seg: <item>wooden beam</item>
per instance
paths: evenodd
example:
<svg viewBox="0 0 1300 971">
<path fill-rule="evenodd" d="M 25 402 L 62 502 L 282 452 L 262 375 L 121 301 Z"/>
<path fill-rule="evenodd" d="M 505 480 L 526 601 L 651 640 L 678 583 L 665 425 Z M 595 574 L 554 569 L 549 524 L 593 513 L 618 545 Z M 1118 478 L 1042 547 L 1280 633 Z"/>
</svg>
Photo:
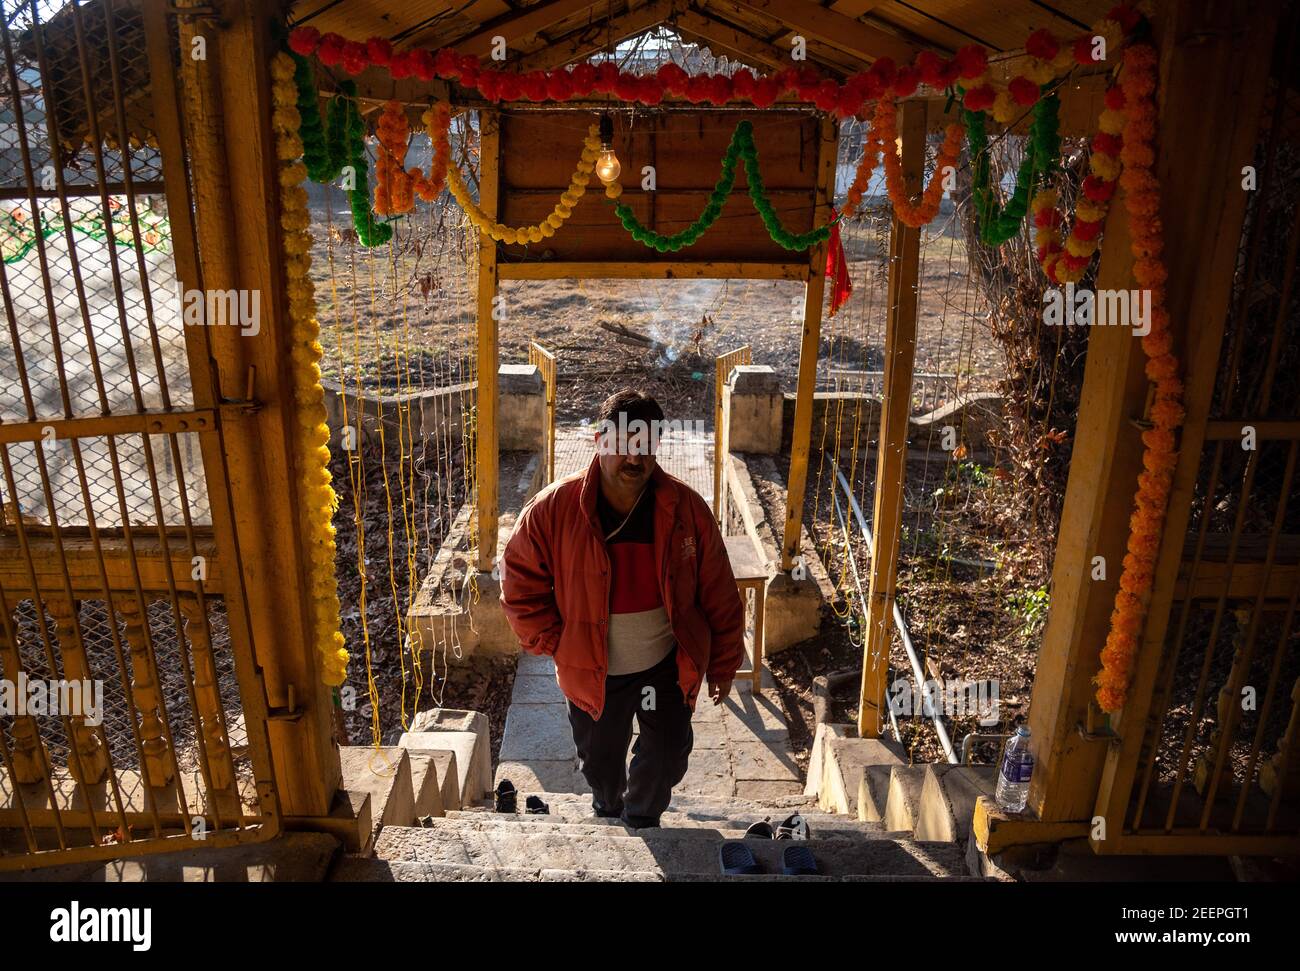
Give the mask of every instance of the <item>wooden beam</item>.
<svg viewBox="0 0 1300 971">
<path fill-rule="evenodd" d="M 478 333 L 477 360 L 478 375 L 476 429 L 476 471 L 478 527 L 478 569 L 488 572 L 493 568 L 497 548 L 499 508 L 498 399 L 499 337 L 495 300 L 498 293 L 498 262 L 496 242 L 485 233 L 481 233 L 479 243 L 477 297 Z M 499 200 L 500 142 L 500 115 L 494 111 L 480 114 L 480 155 L 479 206 L 488 219 L 497 219 Z"/>
<path fill-rule="evenodd" d="M 972 835 L 979 850 L 988 855 L 999 853 L 1013 846 L 1061 842 L 1065 840 L 1085 838 L 1088 834 L 1088 824 L 1084 821 L 1054 822 L 1037 819 L 1030 813 L 1006 813 L 997 806 L 995 800 L 987 796 L 978 796 L 976 802 L 971 827 Z"/>
<path fill-rule="evenodd" d="M 764 66 L 779 70 L 792 66 L 791 48 L 776 45 L 755 36 L 704 11 L 692 8 L 677 14 L 672 25 L 683 38 L 710 48 L 715 54 L 724 53 L 728 56 L 756 66 Z M 810 53 L 810 59 L 841 74 L 846 74 L 855 69 L 851 59 L 833 56 L 840 52 L 815 50 Z"/>
<path fill-rule="evenodd" d="M 816 40 L 868 62 L 887 55 L 899 63 L 909 63 L 917 52 L 917 48 L 899 36 L 869 25 L 806 0 L 710 0 L 711 6 L 724 11 L 731 10 L 743 17 L 747 11 L 756 11 L 804 35 L 810 40 Z"/>
<path fill-rule="evenodd" d="M 1050 609 L 1038 655 L 1029 720 L 1036 763 L 1028 803 L 1039 818 L 1050 821 L 1089 819 L 1105 747 L 1082 737 L 1076 727 L 1086 723 L 1101 646 L 1105 641 L 1127 539 L 1137 477 L 1142 470 L 1140 429 L 1130 420 L 1143 414 L 1148 388 L 1141 345 L 1128 328 L 1094 327 L 1090 332 L 1074 442 L 1052 572 Z M 1132 286 L 1130 237 L 1122 190 L 1112 202 L 1105 225 L 1096 287 L 1120 289 Z M 1106 579 L 1092 579 L 1092 558 L 1100 556 L 1106 565 Z"/>
<path fill-rule="evenodd" d="M 461 40 L 455 42 L 454 47 L 462 54 L 471 54 L 482 58 L 490 54 L 494 37 L 504 37 L 508 48 L 513 47 L 516 40 L 530 38 L 575 14 L 594 5 L 594 0 L 543 0 L 538 3 L 512 11 L 483 23 L 480 29 Z"/>
<path fill-rule="evenodd" d="M 499 262 L 497 267 L 499 280 L 608 279 L 742 279 L 765 280 L 808 280 L 810 267 L 805 263 L 763 263 L 664 261 L 647 260 L 640 262 Z"/>
<path fill-rule="evenodd" d="M 779 70 L 791 65 L 789 53 L 720 21 L 693 10 L 687 10 L 678 14 L 674 25 L 679 35 L 697 44 L 708 47 L 716 54 L 721 54 L 757 66 L 765 66 Z"/>
<path fill-rule="evenodd" d="M 796 402 L 787 493 L 786 512 L 780 570 L 789 572 L 801 547 L 800 540 L 804 500 L 806 491 L 817 365 L 820 347 L 820 331 L 825 284 L 827 245 L 823 243 L 809 250 L 803 309 L 803 320 Z M 838 150 L 838 132 L 832 120 L 824 118 L 821 122 L 817 184 L 817 201 L 814 224 L 822 225 L 829 221 L 834 189 L 836 159 Z"/>
<path fill-rule="evenodd" d="M 223 415 L 221 447 L 204 455 L 215 518 L 234 517 L 230 545 L 222 543 L 241 579 L 246 600 L 232 624 L 232 635 L 245 623 L 256 663 L 238 666 L 250 735 L 267 732 L 281 809 L 297 815 L 327 815 L 342 776 L 333 734 L 333 691 L 322 682 L 321 650 L 315 639 L 308 540 L 302 535 L 301 494 L 296 473 L 301 431 L 293 390 L 293 345 L 281 235 L 278 163 L 272 127 L 270 63 L 275 49 L 272 10 L 258 0 L 229 0 L 223 7 L 223 29 L 207 30 L 207 60 L 183 59 L 186 136 L 203 288 L 257 291 L 262 294 L 262 326 L 256 335 L 243 336 L 236 327 L 186 328 L 186 339 L 207 339 L 212 362 L 199 366 L 191 350 L 191 372 L 204 376 L 211 367 L 216 394 L 238 399 L 251 392 L 259 407 Z M 185 50 L 199 23 L 181 18 L 181 43 Z M 265 721 L 267 706 L 294 712 L 294 717 Z"/>
<path fill-rule="evenodd" d="M 680 6 L 680 0 L 652 0 L 644 5 L 606 21 L 586 25 L 510 62 L 520 72 L 551 69 L 579 61 L 604 50 L 608 46 L 638 35 L 668 20 L 673 11 Z"/>
<path fill-rule="evenodd" d="M 1143 351 L 1128 329 L 1101 327 L 1092 329 L 1052 581 L 1052 602 L 1033 687 L 1030 722 L 1038 762 L 1028 800 L 1040 818 L 1051 820 L 1106 818 L 1111 833 L 1120 833 L 1173 591 L 1176 587 L 1240 237 L 1245 198 L 1238 183 L 1222 176 L 1253 155 L 1259 109 L 1263 102 L 1271 45 L 1267 11 L 1250 21 L 1248 44 L 1232 32 L 1232 12 L 1211 15 L 1212 0 L 1167 5 L 1178 14 L 1156 21 L 1161 46 L 1163 119 L 1199 117 L 1197 125 L 1167 124 L 1160 129 L 1158 163 L 1169 277 L 1167 289 L 1175 352 L 1184 363 L 1187 410 L 1150 607 L 1129 706 L 1110 726 L 1122 736 L 1115 746 L 1084 740 L 1077 728 L 1087 721 L 1124 555 L 1142 455 L 1140 432 L 1131 419 L 1142 417 L 1149 398 Z M 1097 281 L 1098 289 L 1134 288 L 1128 224 L 1122 189 L 1110 206 Z M 1095 556 L 1105 557 L 1106 579 L 1092 580 L 1091 564 Z"/>
<path fill-rule="evenodd" d="M 130 593 L 135 591 L 135 572 L 138 568 L 141 588 L 145 591 L 166 594 L 170 588 L 164 561 L 170 557 L 172 573 L 182 590 L 194 589 L 190 579 L 193 569 L 188 541 L 185 536 L 170 537 L 166 550 L 154 532 L 133 531 L 134 560 L 124 540 L 100 530 L 99 539 L 109 590 Z M 55 596 L 63 596 L 63 571 L 66 567 L 74 596 L 85 599 L 102 599 L 104 591 L 99 568 L 99 558 L 89 537 L 62 535 L 63 559 L 58 558 L 53 539 L 30 526 L 26 537 L 36 574 L 36 584 L 40 591 Z M 10 533 L 0 534 L 0 587 L 9 599 L 31 597 L 31 584 L 17 538 Z M 196 537 L 197 555 L 204 557 L 206 573 L 202 587 L 207 594 L 220 594 L 224 584 L 224 564 L 211 533 Z"/>
<path fill-rule="evenodd" d="M 896 217 L 892 221 L 884 359 L 883 396 L 873 504 L 871 556 L 862 680 L 858 721 L 860 737 L 878 737 L 887 721 L 883 711 L 893 633 L 892 618 L 900 546 L 912 383 L 915 359 L 921 229 L 907 226 Z M 924 170 L 926 127 L 926 105 L 916 102 L 903 102 L 899 127 L 906 192 L 913 196 L 921 193 Z"/>
</svg>

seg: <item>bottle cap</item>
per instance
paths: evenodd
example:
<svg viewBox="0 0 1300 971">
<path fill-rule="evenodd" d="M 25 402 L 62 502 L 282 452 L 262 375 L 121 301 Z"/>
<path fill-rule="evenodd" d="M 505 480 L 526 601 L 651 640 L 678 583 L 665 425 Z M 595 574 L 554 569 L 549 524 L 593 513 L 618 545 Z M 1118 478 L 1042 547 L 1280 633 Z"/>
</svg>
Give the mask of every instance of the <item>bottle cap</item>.
<svg viewBox="0 0 1300 971">
<path fill-rule="evenodd" d="M 1022 725 L 1017 728 L 1016 734 L 1020 736 L 1029 737 L 1030 735 L 1030 730 L 1027 725 Z"/>
</svg>

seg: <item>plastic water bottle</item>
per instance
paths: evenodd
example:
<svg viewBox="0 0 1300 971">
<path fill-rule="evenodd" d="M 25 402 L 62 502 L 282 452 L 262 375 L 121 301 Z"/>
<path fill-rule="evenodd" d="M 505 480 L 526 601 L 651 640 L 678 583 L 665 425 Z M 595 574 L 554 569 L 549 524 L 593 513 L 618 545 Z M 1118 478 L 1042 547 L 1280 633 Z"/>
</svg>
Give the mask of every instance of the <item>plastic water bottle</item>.
<svg viewBox="0 0 1300 971">
<path fill-rule="evenodd" d="M 1004 811 L 1019 813 L 1024 810 L 1027 800 L 1029 785 L 1035 761 L 1029 750 L 1030 729 L 1022 724 L 1007 743 L 1003 755 L 996 788 L 996 803 Z"/>
</svg>

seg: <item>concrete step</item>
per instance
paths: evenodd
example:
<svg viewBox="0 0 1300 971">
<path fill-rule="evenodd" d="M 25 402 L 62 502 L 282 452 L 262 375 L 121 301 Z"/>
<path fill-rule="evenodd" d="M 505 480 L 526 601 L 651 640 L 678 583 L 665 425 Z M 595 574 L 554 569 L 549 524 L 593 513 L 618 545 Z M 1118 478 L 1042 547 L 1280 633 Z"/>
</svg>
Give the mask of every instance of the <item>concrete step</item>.
<svg viewBox="0 0 1300 971">
<path fill-rule="evenodd" d="M 886 828 L 897 831 L 914 831 L 919 813 L 922 791 L 927 771 L 932 769 L 942 772 L 947 770 L 950 766 L 909 765 L 896 765 L 890 769 L 890 781 L 883 819 Z"/>
<path fill-rule="evenodd" d="M 553 823 L 589 825 L 607 828 L 623 828 L 618 820 L 598 818 L 588 813 L 552 813 L 548 815 L 500 814 L 478 810 L 448 812 L 447 818 L 453 820 L 492 820 L 503 824 L 534 825 Z M 668 812 L 661 819 L 661 826 L 671 828 L 720 828 L 742 832 L 752 824 L 766 818 L 775 826 L 789 814 L 731 813 L 725 817 L 712 817 L 707 814 L 695 814 Z M 814 834 L 862 833 L 877 834 L 885 832 L 881 823 L 865 823 L 851 818 L 823 813 L 804 813 L 804 817 Z"/>
<path fill-rule="evenodd" d="M 868 766 L 905 764 L 906 754 L 899 744 L 889 740 L 840 737 L 828 734 L 824 739 L 821 763 L 822 777 L 818 797 L 818 805 L 826 810 L 853 816 L 858 816 L 858 801 L 862 778 Z"/>
<path fill-rule="evenodd" d="M 982 795 L 992 796 L 996 786 L 996 766 L 946 766 L 929 765 L 923 783 L 914 833 L 918 840 L 955 842 L 966 840 L 970 832 L 976 801 Z"/>
<path fill-rule="evenodd" d="M 983 882 L 980 878 L 965 876 L 948 877 L 859 874 L 789 877 L 778 874 L 764 874 L 724 877 L 717 871 L 666 875 L 652 871 L 616 870 L 548 869 L 482 866 L 470 864 L 427 863 L 346 857 L 335 868 L 327 879 L 338 882 L 408 882 L 431 883 L 486 882 L 579 882 L 682 883 L 731 881 L 764 883 L 789 881 L 814 883 L 825 882 Z"/>
<path fill-rule="evenodd" d="M 349 849 L 362 849 L 372 843 L 383 826 L 396 825 L 406 826 L 415 822 L 415 799 L 410 758 L 407 751 L 400 747 L 340 746 L 339 753 L 342 775 L 342 789 L 349 792 L 369 794 L 371 802 L 370 833 L 359 835 L 359 846 Z"/>
<path fill-rule="evenodd" d="M 858 816 L 859 820 L 883 823 L 890 785 L 890 779 L 893 767 L 889 765 L 866 766 L 859 783 Z"/>
<path fill-rule="evenodd" d="M 608 831 L 573 835 L 563 832 L 530 832 L 526 826 L 494 826 L 478 830 L 447 828 L 385 827 L 376 846 L 376 856 L 387 860 L 437 864 L 448 863 L 533 869 L 642 871 L 668 873 L 716 873 L 719 838 L 703 838 L 698 834 L 648 829 L 629 835 L 616 835 Z M 812 849 L 824 875 L 883 874 L 904 876 L 965 876 L 964 854 L 957 846 L 871 837 L 863 834 L 847 838 L 815 838 L 806 844 Z M 784 841 L 752 840 L 747 844 L 768 873 L 779 873 Z"/>
<path fill-rule="evenodd" d="M 550 832 L 564 832 L 577 835 L 631 836 L 645 834 L 676 834 L 685 838 L 744 839 L 749 822 L 744 820 L 706 821 L 690 819 L 663 819 L 660 828 L 648 830 L 629 829 L 617 823 L 610 825 L 603 820 L 548 816 L 519 816 L 471 813 L 468 818 L 432 819 L 426 828 L 471 830 L 508 829 L 529 833 Z M 852 820 L 849 825 L 839 826 L 829 823 L 812 825 L 813 839 L 880 838 L 888 836 L 879 824 L 862 824 Z"/>
</svg>

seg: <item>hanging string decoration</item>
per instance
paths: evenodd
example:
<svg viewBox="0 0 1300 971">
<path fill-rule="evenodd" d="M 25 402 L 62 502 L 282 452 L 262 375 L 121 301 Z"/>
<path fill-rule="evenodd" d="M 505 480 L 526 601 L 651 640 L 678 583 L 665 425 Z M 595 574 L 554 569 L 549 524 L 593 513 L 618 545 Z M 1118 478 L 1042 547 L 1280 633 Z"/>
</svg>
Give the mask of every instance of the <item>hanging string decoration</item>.
<svg viewBox="0 0 1300 971">
<path fill-rule="evenodd" d="M 322 679 L 329 686 L 340 686 L 346 678 L 349 657 L 339 625 L 340 609 L 335 571 L 336 549 L 332 517 L 338 505 L 329 470 L 329 435 L 319 363 L 322 353 L 313 282 L 310 276 L 311 242 L 307 192 L 301 183 L 308 177 L 298 111 L 300 88 L 295 80 L 296 66 L 292 58 L 281 52 L 272 63 L 273 128 L 275 132 L 282 214 L 282 245 L 288 283 L 293 401 L 297 422 L 295 466 L 298 478 L 302 529 L 308 544 L 312 634 L 321 657 Z"/>
</svg>

